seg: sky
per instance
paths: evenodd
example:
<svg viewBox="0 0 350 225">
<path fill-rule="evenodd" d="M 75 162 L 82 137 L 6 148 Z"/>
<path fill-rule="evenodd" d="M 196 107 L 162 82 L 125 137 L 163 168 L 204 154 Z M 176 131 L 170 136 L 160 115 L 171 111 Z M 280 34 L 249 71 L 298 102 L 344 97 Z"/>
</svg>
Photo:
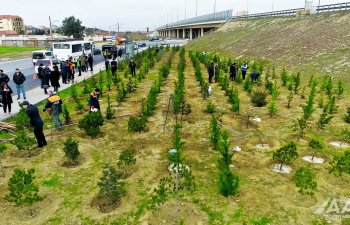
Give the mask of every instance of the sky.
<svg viewBox="0 0 350 225">
<path fill-rule="evenodd" d="M 198 2 L 197 12 L 198 16 L 213 13 L 214 11 L 214 4 L 216 1 L 216 12 L 231 9 L 233 9 L 234 16 L 237 11 L 247 10 L 251 13 L 265 12 L 275 10 L 280 10 L 298 8 L 304 7 L 305 0 L 58 0 L 0 0 L 1 4 L 0 14 L 7 15 L 17 15 L 23 18 L 26 25 L 39 26 L 49 26 L 49 15 L 56 26 L 60 25 L 65 18 L 73 15 L 83 21 L 83 25 L 87 27 L 95 27 L 107 30 L 117 30 L 117 25 L 119 22 L 120 31 L 135 31 L 139 30 L 144 31 L 148 26 L 152 31 L 157 27 L 180 20 L 187 18 L 196 17 L 196 2 Z M 320 0 L 321 4 L 329 4 L 345 2 L 349 0 Z M 318 0 L 314 0 L 314 5 L 318 5 Z"/>
</svg>

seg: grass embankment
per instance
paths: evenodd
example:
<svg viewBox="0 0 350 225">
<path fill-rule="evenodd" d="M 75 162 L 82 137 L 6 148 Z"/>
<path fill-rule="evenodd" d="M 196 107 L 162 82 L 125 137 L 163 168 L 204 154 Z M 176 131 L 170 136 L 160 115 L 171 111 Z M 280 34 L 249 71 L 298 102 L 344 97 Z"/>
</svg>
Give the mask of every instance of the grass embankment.
<svg viewBox="0 0 350 225">
<path fill-rule="evenodd" d="M 31 55 L 32 51 L 41 50 L 43 50 L 43 48 L 27 47 L 8 46 L 0 46 L 0 55 L 1 59 L 16 59 L 21 58 L 28 57 Z"/>
</svg>

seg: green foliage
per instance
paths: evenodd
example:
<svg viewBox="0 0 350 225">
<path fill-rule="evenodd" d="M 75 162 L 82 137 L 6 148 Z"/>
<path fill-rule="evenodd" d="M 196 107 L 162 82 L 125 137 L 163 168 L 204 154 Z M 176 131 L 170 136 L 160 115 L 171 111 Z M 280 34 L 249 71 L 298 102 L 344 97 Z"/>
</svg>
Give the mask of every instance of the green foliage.
<svg viewBox="0 0 350 225">
<path fill-rule="evenodd" d="M 107 120 L 109 120 L 113 118 L 115 113 L 115 109 L 113 109 L 111 103 L 110 96 L 108 93 L 107 99 L 107 103 L 106 116 Z"/>
<path fill-rule="evenodd" d="M 176 149 L 176 153 L 173 153 L 171 157 L 169 157 L 170 160 L 175 163 L 175 166 L 178 166 L 183 163 L 181 162 L 183 161 L 182 152 L 184 144 L 184 142 L 181 137 L 181 126 L 180 124 L 176 124 L 174 128 L 173 139 L 173 148 Z"/>
<path fill-rule="evenodd" d="M 238 113 L 239 115 L 240 111 L 240 102 L 238 89 L 236 87 L 235 89 L 231 88 L 232 89 L 228 91 L 229 100 L 231 104 L 231 109 L 232 111 Z"/>
<path fill-rule="evenodd" d="M 119 157 L 118 166 L 121 167 L 129 166 L 137 164 L 136 163 L 136 159 L 135 157 L 136 153 L 135 149 L 131 148 L 129 148 L 122 151 Z"/>
<path fill-rule="evenodd" d="M 99 183 L 98 181 L 99 192 L 98 196 L 101 197 L 106 197 L 114 201 L 119 200 L 126 192 L 126 190 L 125 183 L 120 180 L 121 175 L 115 168 L 110 165 L 106 165 L 103 170 L 103 176 L 101 177 Z"/>
<path fill-rule="evenodd" d="M 276 115 L 277 111 L 278 111 L 277 104 L 277 99 L 274 97 L 273 97 L 267 108 L 268 108 L 269 114 L 270 112 L 270 117 L 274 117 L 272 116 Z"/>
<path fill-rule="evenodd" d="M 304 117 L 306 120 L 310 119 L 310 118 L 315 110 L 314 107 L 314 100 L 316 96 L 317 88 L 316 90 L 317 84 L 316 82 L 313 82 L 309 85 L 311 85 L 311 89 L 307 103 L 305 106 L 303 106 Z"/>
<path fill-rule="evenodd" d="M 343 138 L 345 141 L 350 143 L 350 129 L 346 128 L 347 129 L 343 129 L 341 132 L 341 134 Z"/>
<path fill-rule="evenodd" d="M 125 87 L 125 85 L 123 81 L 120 81 L 118 86 L 117 99 L 116 99 L 119 104 L 125 100 L 127 95 L 127 91 Z"/>
<path fill-rule="evenodd" d="M 244 83 L 243 87 L 246 92 L 251 93 L 252 89 L 253 89 L 253 85 L 250 79 L 246 79 Z"/>
<path fill-rule="evenodd" d="M 126 86 L 126 89 L 128 93 L 131 93 L 136 91 L 136 86 L 131 78 L 129 78 L 129 80 Z"/>
<path fill-rule="evenodd" d="M 327 104 L 328 112 L 331 114 L 333 114 L 337 112 L 339 107 L 338 105 L 337 107 L 335 100 L 335 96 L 331 97 L 330 97 L 328 102 Z"/>
<path fill-rule="evenodd" d="M 227 130 L 223 130 L 220 134 L 220 140 L 218 146 L 218 150 L 220 153 L 222 157 L 219 161 L 220 168 L 229 170 L 229 166 L 233 163 L 232 162 L 233 153 L 231 153 L 230 148 L 229 134 Z"/>
<path fill-rule="evenodd" d="M 216 116 L 212 115 L 212 117 L 210 125 L 210 140 L 213 146 L 213 148 L 214 150 L 218 150 L 220 138 L 221 128 L 218 118 Z"/>
<path fill-rule="evenodd" d="M 336 92 L 338 96 L 342 96 L 344 93 L 344 89 L 343 82 L 339 81 L 338 82 L 337 88 Z"/>
<path fill-rule="evenodd" d="M 145 116 L 131 116 L 128 122 L 128 131 L 131 132 L 139 132 L 139 133 L 146 130 L 147 126 L 146 124 L 147 120 Z"/>
<path fill-rule="evenodd" d="M 321 95 L 319 99 L 318 100 L 318 107 L 321 109 L 325 108 L 324 107 L 324 99 L 322 95 Z"/>
<path fill-rule="evenodd" d="M 103 117 L 100 111 L 96 112 L 89 112 L 79 123 L 79 128 L 84 130 L 87 135 L 91 137 L 97 137 L 100 133 L 100 126 L 102 126 L 104 122 L 104 121 Z"/>
<path fill-rule="evenodd" d="M 71 121 L 71 117 L 67 107 L 65 104 L 63 104 L 62 109 L 62 115 L 64 119 L 66 125 L 68 125 Z"/>
<path fill-rule="evenodd" d="M 64 146 L 63 150 L 65 154 L 65 155 L 69 160 L 72 163 L 76 163 L 80 154 L 79 150 L 78 149 L 78 142 L 73 139 L 74 138 L 69 138 L 64 142 Z"/>
<path fill-rule="evenodd" d="M 15 126 L 17 131 L 21 131 L 25 129 L 30 127 L 30 120 L 26 113 L 26 111 L 20 104 L 20 110 L 16 117 L 15 124 Z"/>
<path fill-rule="evenodd" d="M 70 94 L 73 100 L 76 104 L 76 110 L 78 111 L 82 110 L 84 106 L 82 105 L 80 100 L 79 97 L 76 84 L 75 84 L 71 86 L 70 89 Z"/>
<path fill-rule="evenodd" d="M 324 87 L 326 93 L 330 98 L 333 93 L 333 81 L 331 76 L 329 76 L 325 78 Z"/>
<path fill-rule="evenodd" d="M 2 160 L 3 156 L 2 157 L 3 152 L 7 149 L 6 145 L 2 143 L 0 143 L 0 166 L 1 176 L 3 177 L 5 176 L 5 172 L 3 168 Z"/>
<path fill-rule="evenodd" d="M 319 119 L 316 124 L 317 124 L 318 128 L 322 129 L 326 128 L 324 127 L 329 124 L 333 117 L 328 114 L 328 107 L 326 106 L 323 111 Z"/>
<path fill-rule="evenodd" d="M 299 188 L 299 193 L 304 194 L 310 195 L 314 195 L 314 191 L 315 191 L 317 187 L 317 183 L 315 180 L 315 174 L 311 168 L 309 167 L 301 167 L 296 171 L 294 179 L 297 187 Z"/>
<path fill-rule="evenodd" d="M 293 131 L 297 132 L 299 136 L 299 138 L 301 138 L 305 136 L 305 131 L 308 127 L 309 125 L 307 120 L 303 117 L 299 119 L 297 119 L 295 120 L 293 126 Z"/>
<path fill-rule="evenodd" d="M 345 122 L 350 124 L 350 107 L 348 107 L 347 112 L 348 113 L 344 115 L 344 120 Z"/>
<path fill-rule="evenodd" d="M 26 131 L 20 131 L 16 137 L 11 143 L 12 144 L 16 146 L 18 150 L 23 150 L 28 152 L 28 156 L 30 157 L 31 155 L 30 153 L 32 149 L 33 151 L 33 147 L 36 143 L 36 140 L 33 138 L 29 136 L 24 132 Z"/>
<path fill-rule="evenodd" d="M 292 142 L 291 142 L 286 145 L 285 145 L 273 153 L 273 159 L 278 161 L 281 165 L 280 169 L 282 169 L 282 166 L 286 163 L 290 163 L 294 161 L 294 160 L 298 158 L 297 146 L 296 143 Z"/>
<path fill-rule="evenodd" d="M 288 74 L 288 73 L 284 67 L 281 74 L 282 86 L 287 86 L 287 84 L 290 78 Z"/>
<path fill-rule="evenodd" d="M 85 29 L 85 27 L 81 25 L 82 23 L 83 22 L 78 19 L 77 19 L 73 16 L 69 16 L 71 17 L 66 18 L 62 21 L 62 25 L 60 28 L 61 32 L 65 35 L 68 36 L 72 36 L 77 39 L 81 38 L 83 37 L 83 33 Z"/>
<path fill-rule="evenodd" d="M 257 90 L 252 92 L 250 98 L 251 96 L 251 100 L 253 104 L 257 107 L 262 107 L 266 105 L 267 103 L 266 99 L 268 95 L 269 94 L 265 91 L 263 90 Z"/>
<path fill-rule="evenodd" d="M 324 147 L 324 143 L 321 141 L 317 139 L 311 139 L 309 143 L 309 147 L 314 151 L 317 152 L 323 149 Z M 312 158 L 313 161 L 314 157 L 314 155 Z"/>
<path fill-rule="evenodd" d="M 339 154 L 333 158 L 333 161 L 329 164 L 331 164 L 330 173 L 332 173 L 338 176 L 342 175 L 342 173 L 345 173 L 350 174 L 350 152 L 349 150 L 345 152 L 340 154 Z"/>
<path fill-rule="evenodd" d="M 33 169 L 29 169 L 28 171 L 19 169 L 15 169 L 13 174 L 11 178 L 9 179 L 8 184 L 8 188 L 10 192 L 6 197 L 7 201 L 13 202 L 17 205 L 27 205 L 31 206 L 34 202 L 39 201 L 42 199 L 38 194 L 39 190 L 38 186 L 34 184 L 34 178 L 35 180 L 34 174 L 35 170 Z"/>
<path fill-rule="evenodd" d="M 288 103 L 287 104 L 287 108 L 290 108 L 291 106 L 291 102 L 292 102 L 294 98 L 294 94 L 293 91 L 290 91 L 289 95 L 287 97 Z"/>
<path fill-rule="evenodd" d="M 293 90 L 295 94 L 297 94 L 300 88 L 301 80 L 301 76 L 299 72 L 298 71 L 297 75 L 293 75 L 292 74 L 291 79 L 293 86 Z"/>
<path fill-rule="evenodd" d="M 215 113 L 216 109 L 216 105 L 214 103 L 210 102 L 207 103 L 206 112 L 211 114 Z"/>
</svg>

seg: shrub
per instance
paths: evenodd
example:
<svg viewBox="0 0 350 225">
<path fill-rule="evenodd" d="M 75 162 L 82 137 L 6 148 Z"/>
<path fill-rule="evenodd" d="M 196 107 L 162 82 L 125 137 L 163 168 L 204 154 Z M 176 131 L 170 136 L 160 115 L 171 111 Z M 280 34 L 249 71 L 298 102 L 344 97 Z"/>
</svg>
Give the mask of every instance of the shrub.
<svg viewBox="0 0 350 225">
<path fill-rule="evenodd" d="M 335 100 L 335 96 L 331 97 L 330 97 L 328 102 L 327 104 L 328 112 L 331 114 L 333 114 L 337 112 L 339 107 L 338 105 L 337 107 Z"/>
<path fill-rule="evenodd" d="M 210 140 L 213 146 L 214 151 L 215 150 L 218 150 L 218 146 L 220 139 L 220 133 L 221 127 L 217 118 L 213 115 L 212 114 L 212 119 L 210 125 Z"/>
<path fill-rule="evenodd" d="M 323 111 L 323 112 L 320 117 L 316 124 L 317 124 L 318 128 L 323 129 L 324 129 L 327 124 L 329 124 L 333 117 L 328 114 L 328 107 L 326 106 Z"/>
<path fill-rule="evenodd" d="M 251 95 L 251 100 L 253 104 L 257 107 L 262 107 L 266 105 L 267 103 L 266 99 L 268 95 L 269 94 L 265 91 L 261 90 L 256 90 L 258 91 L 253 91 Z"/>
<path fill-rule="evenodd" d="M 110 199 L 110 203 L 117 201 L 121 200 L 120 199 L 125 193 L 126 192 L 125 183 L 120 180 L 121 174 L 113 167 L 109 165 L 106 165 L 103 170 L 103 175 L 98 183 L 99 190 L 98 197 L 106 198 Z"/>
<path fill-rule="evenodd" d="M 97 137 L 100 133 L 100 126 L 102 126 L 104 122 L 104 121 L 103 117 L 100 111 L 96 112 L 89 112 L 79 123 L 79 128 L 84 130 L 87 135 L 91 137 Z"/>
<path fill-rule="evenodd" d="M 309 167 L 300 167 L 296 172 L 294 178 L 296 185 L 299 189 L 299 193 L 304 194 L 310 195 L 314 195 L 314 192 L 312 191 L 316 190 L 317 186 L 317 184 L 315 180 L 315 174 L 311 168 Z"/>
<path fill-rule="evenodd" d="M 20 110 L 16 117 L 15 124 L 16 129 L 17 131 L 21 131 L 27 128 L 29 128 L 31 127 L 30 122 L 30 120 L 26 113 L 26 111 L 20 104 Z"/>
<path fill-rule="evenodd" d="M 319 151 L 324 148 L 324 143 L 317 139 L 313 139 L 309 142 L 309 146 L 315 153 Z M 313 161 L 314 157 L 314 155 L 312 158 Z"/>
<path fill-rule="evenodd" d="M 318 83 L 314 82 L 311 85 L 311 89 L 307 103 L 305 106 L 303 106 L 304 117 L 307 121 L 310 118 L 315 110 L 314 107 L 314 100 L 316 96 L 316 88 L 317 84 Z"/>
<path fill-rule="evenodd" d="M 244 86 L 243 87 L 246 92 L 251 93 L 251 92 L 253 88 L 252 82 L 248 79 L 246 79 L 244 83 Z"/>
<path fill-rule="evenodd" d="M 111 103 L 110 96 L 108 93 L 107 99 L 107 103 L 106 116 L 107 120 L 109 120 L 113 118 L 115 113 L 115 110 L 112 108 Z"/>
<path fill-rule="evenodd" d="M 139 133 L 146 130 L 147 126 L 146 124 L 147 120 L 145 116 L 131 116 L 128 122 L 128 131 L 131 132 L 139 132 Z"/>
<path fill-rule="evenodd" d="M 289 80 L 290 79 L 288 74 L 285 68 L 284 67 L 281 74 L 282 86 L 287 86 L 287 84 Z"/>
<path fill-rule="evenodd" d="M 337 157 L 336 155 L 331 163 L 330 173 L 332 173 L 338 176 L 342 175 L 342 173 L 345 173 L 350 174 L 350 152 L 349 150 L 345 152 L 337 155 Z"/>
<path fill-rule="evenodd" d="M 77 160 L 80 153 L 78 149 L 78 142 L 74 140 L 71 137 L 64 142 L 64 147 L 63 149 L 66 157 L 69 159 L 70 163 L 75 164 L 77 163 Z"/>
<path fill-rule="evenodd" d="M 16 146 L 18 150 L 22 150 L 27 151 L 29 158 L 31 155 L 31 150 L 33 150 L 33 146 L 36 144 L 36 140 L 33 138 L 29 136 L 24 132 L 26 131 L 20 131 L 18 135 L 17 134 L 16 138 L 10 143 Z"/>
<path fill-rule="evenodd" d="M 290 142 L 290 143 L 282 147 L 273 153 L 273 159 L 278 161 L 281 164 L 280 169 L 281 171 L 285 163 L 290 163 L 295 160 L 298 156 L 297 147 L 296 143 L 292 142 Z"/>
<path fill-rule="evenodd" d="M 294 94 L 291 90 L 287 98 L 288 102 L 287 104 L 287 108 L 290 108 L 291 106 L 291 101 L 292 103 L 294 96 Z"/>
<path fill-rule="evenodd" d="M 206 112 L 211 114 L 215 113 L 216 109 L 216 105 L 214 103 L 210 102 L 207 103 Z"/>
<path fill-rule="evenodd" d="M 308 127 L 308 125 L 309 125 L 307 120 L 306 119 L 302 117 L 302 118 L 295 120 L 293 126 L 293 131 L 296 131 L 298 134 L 300 139 L 301 138 L 305 136 L 305 131 Z"/>
<path fill-rule="evenodd" d="M 118 164 L 117 164 L 119 168 L 123 171 L 123 175 L 124 177 L 129 175 L 131 173 L 128 173 L 129 170 L 132 165 L 135 165 L 136 161 L 135 155 L 136 153 L 135 149 L 131 148 L 129 148 L 124 150 L 123 150 L 120 155 L 119 158 Z"/>
<path fill-rule="evenodd" d="M 273 97 L 267 108 L 268 108 L 269 114 L 270 112 L 270 117 L 274 117 L 272 116 L 276 115 L 278 109 L 277 106 L 277 101 L 275 97 Z"/>
<path fill-rule="evenodd" d="M 68 125 L 71 121 L 71 117 L 67 107 L 65 104 L 63 104 L 62 109 L 62 115 L 64 119 L 66 125 Z"/>
<path fill-rule="evenodd" d="M 347 112 L 348 113 L 344 115 L 344 120 L 346 123 L 350 123 L 350 107 L 348 107 Z"/>
<path fill-rule="evenodd" d="M 13 202 L 17 205 L 27 205 L 31 206 L 34 202 L 39 201 L 42 199 L 38 194 L 39 190 L 38 186 L 34 184 L 34 178 L 35 180 L 34 174 L 35 170 L 33 169 L 29 169 L 28 171 L 19 169 L 15 169 L 13 174 L 11 178 L 9 179 L 8 184 L 8 188 L 10 192 L 6 197 L 8 201 Z"/>
</svg>

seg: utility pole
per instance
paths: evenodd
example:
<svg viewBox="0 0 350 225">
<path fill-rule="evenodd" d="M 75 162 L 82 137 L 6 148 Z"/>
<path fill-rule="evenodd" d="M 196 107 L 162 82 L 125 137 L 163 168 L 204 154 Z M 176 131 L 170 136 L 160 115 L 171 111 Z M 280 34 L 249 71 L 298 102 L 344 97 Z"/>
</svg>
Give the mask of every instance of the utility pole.
<svg viewBox="0 0 350 225">
<path fill-rule="evenodd" d="M 216 12 L 216 0 L 214 2 L 214 15 Z"/>
<path fill-rule="evenodd" d="M 272 12 L 274 12 L 274 0 L 272 0 Z"/>
<path fill-rule="evenodd" d="M 52 33 L 52 27 L 51 18 L 49 15 L 49 27 L 50 31 L 49 35 L 53 34 Z"/>
<path fill-rule="evenodd" d="M 186 16 L 187 12 L 187 0 L 185 0 L 185 19 L 187 19 L 187 14 Z"/>
<path fill-rule="evenodd" d="M 196 0 L 196 18 L 198 15 L 198 0 Z"/>
<path fill-rule="evenodd" d="M 179 21 L 179 0 L 177 2 L 177 21 Z"/>
</svg>

